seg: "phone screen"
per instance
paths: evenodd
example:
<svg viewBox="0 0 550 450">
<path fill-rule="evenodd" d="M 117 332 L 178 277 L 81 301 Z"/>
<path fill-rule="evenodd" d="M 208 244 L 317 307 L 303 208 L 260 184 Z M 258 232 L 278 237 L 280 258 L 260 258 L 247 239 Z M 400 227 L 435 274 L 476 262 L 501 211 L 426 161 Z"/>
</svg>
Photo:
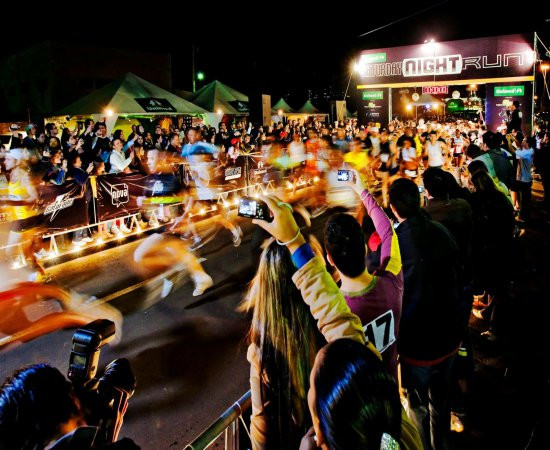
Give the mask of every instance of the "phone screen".
<svg viewBox="0 0 550 450">
<path fill-rule="evenodd" d="M 245 199 L 241 199 L 241 201 L 239 207 L 239 214 L 244 216 L 255 217 L 256 215 L 257 206 L 257 202 L 253 200 Z"/>
<path fill-rule="evenodd" d="M 338 174 L 337 177 L 338 181 L 349 181 L 350 179 L 350 172 L 347 170 L 338 170 Z"/>
</svg>

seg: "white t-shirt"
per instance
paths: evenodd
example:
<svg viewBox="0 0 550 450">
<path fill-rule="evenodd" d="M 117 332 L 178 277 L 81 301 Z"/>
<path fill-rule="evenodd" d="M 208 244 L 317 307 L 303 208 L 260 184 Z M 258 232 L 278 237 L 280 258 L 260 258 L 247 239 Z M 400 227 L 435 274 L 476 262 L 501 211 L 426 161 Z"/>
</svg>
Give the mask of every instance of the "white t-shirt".
<svg viewBox="0 0 550 450">
<path fill-rule="evenodd" d="M 306 157 L 305 146 L 302 142 L 297 142 L 293 141 L 289 144 L 288 148 L 290 156 L 291 162 L 296 163 L 301 163 L 305 161 Z"/>
<path fill-rule="evenodd" d="M 401 154 L 403 161 L 409 162 L 410 161 L 414 161 L 416 158 L 416 149 L 415 147 L 411 147 L 409 148 L 402 148 L 401 150 Z"/>
<path fill-rule="evenodd" d="M 443 152 L 440 141 L 436 141 L 434 145 L 429 141 L 427 142 L 428 156 L 428 163 L 430 167 L 439 167 L 443 166 L 444 162 L 443 157 Z"/>
<path fill-rule="evenodd" d="M 378 156 L 380 153 L 380 141 L 379 137 L 372 137 L 370 138 L 372 145 L 372 150 L 371 155 L 374 157 Z"/>
</svg>

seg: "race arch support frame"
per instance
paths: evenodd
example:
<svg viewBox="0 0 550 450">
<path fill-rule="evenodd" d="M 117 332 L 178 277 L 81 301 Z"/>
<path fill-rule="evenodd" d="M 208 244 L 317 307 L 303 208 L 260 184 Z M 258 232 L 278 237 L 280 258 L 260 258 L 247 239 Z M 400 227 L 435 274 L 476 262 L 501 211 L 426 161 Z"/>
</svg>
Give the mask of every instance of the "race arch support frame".
<svg viewBox="0 0 550 450">
<path fill-rule="evenodd" d="M 423 44 L 361 51 L 356 64 L 357 100 L 359 107 L 358 119 L 360 123 L 377 122 L 385 126 L 392 117 L 391 104 L 392 90 L 398 88 L 419 88 L 426 86 L 485 84 L 493 91 L 495 86 L 523 86 L 523 95 L 522 110 L 526 131 L 530 132 L 533 108 L 533 95 L 532 83 L 534 79 L 535 54 L 534 34 L 530 33 L 441 42 L 430 42 Z"/>
</svg>

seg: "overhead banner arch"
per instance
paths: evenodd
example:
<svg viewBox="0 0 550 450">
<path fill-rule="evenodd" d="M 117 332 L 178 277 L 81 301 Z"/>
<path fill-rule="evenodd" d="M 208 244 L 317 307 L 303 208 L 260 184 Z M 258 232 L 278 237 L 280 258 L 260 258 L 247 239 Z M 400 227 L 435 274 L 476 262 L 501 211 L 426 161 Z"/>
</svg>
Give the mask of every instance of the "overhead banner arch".
<svg viewBox="0 0 550 450">
<path fill-rule="evenodd" d="M 423 44 L 368 50 L 360 52 L 355 68 L 357 82 L 358 98 L 364 112 L 363 121 L 372 116 L 372 93 L 388 88 L 388 106 L 379 108 L 388 111 L 386 122 L 392 118 L 391 89 L 411 87 L 418 88 L 440 86 L 482 84 L 487 84 L 487 92 L 493 92 L 495 87 L 512 85 L 518 87 L 523 87 L 525 94 L 533 92 L 532 85 L 534 77 L 535 51 L 534 34 L 530 33 L 441 42 L 427 42 Z M 525 119 L 532 117 L 532 97 L 525 95 L 522 107 Z M 522 92 L 519 88 L 515 92 Z M 491 110 L 496 108 L 485 108 Z"/>
</svg>

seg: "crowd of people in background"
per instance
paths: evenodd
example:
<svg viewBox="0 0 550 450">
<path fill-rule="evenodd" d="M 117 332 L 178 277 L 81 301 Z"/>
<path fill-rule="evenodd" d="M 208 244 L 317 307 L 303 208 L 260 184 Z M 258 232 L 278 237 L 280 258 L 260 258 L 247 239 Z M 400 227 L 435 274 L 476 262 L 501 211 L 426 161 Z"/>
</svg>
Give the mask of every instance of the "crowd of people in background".
<svg viewBox="0 0 550 450">
<path fill-rule="evenodd" d="M 186 128 L 134 125 L 130 136 L 89 119 L 74 130 L 63 129 L 60 136 L 56 124 L 47 124 L 44 131 L 29 123 L 24 141 L 13 140 L 3 153 L 9 195 L 17 212 L 14 231 L 27 228 L 37 183 L 61 184 L 70 179 L 83 183 L 92 175 L 156 171 L 160 160 L 188 163 L 195 190 L 189 194 L 195 202 L 212 201 L 209 182 L 244 156 L 255 155 L 265 163 L 266 170 L 250 178 L 259 183 L 291 184 L 314 179 L 319 189 L 308 205 L 313 216 L 328 207 L 347 206 L 349 211 L 332 215 L 326 223 L 323 245 L 303 235 L 292 214 L 292 206 L 274 196 L 262 196 L 273 216 L 273 222 L 254 220 L 275 239 L 267 243 L 243 307 L 253 313 L 248 357 L 251 367 L 253 448 L 312 448 L 347 449 L 364 448 L 447 449 L 450 427 L 459 424 L 474 364 L 467 329 L 471 313 L 490 325 L 484 336 L 489 340 L 499 339 L 499 305 L 510 280 L 513 239 L 531 217 L 531 190 L 535 169 L 548 187 L 549 139 L 546 128 L 538 124 L 531 136 L 525 135 L 517 121 L 490 131 L 483 122 L 462 119 L 446 120 L 393 121 L 383 128 L 375 122 L 361 125 L 355 120 L 328 123 L 296 119 L 263 127 L 244 121 Z M 238 246 L 240 229 L 225 221 Z M 550 197 L 545 188 L 545 206 L 549 205 Z M 213 172 L 203 171 L 206 162 Z"/>
</svg>

